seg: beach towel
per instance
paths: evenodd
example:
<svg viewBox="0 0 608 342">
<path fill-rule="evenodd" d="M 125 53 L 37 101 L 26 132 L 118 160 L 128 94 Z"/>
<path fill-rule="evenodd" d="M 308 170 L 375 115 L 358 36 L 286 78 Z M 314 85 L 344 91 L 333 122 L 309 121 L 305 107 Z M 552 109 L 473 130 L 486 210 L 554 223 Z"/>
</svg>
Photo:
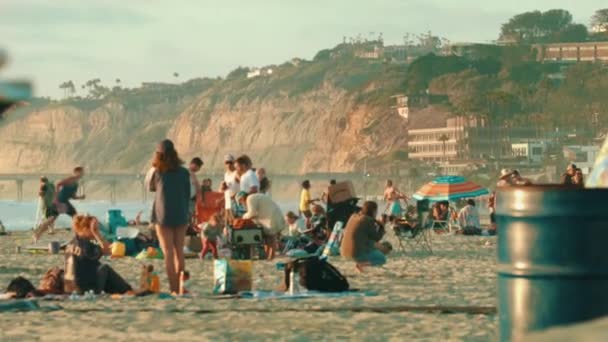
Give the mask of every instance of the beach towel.
<svg viewBox="0 0 608 342">
<path fill-rule="evenodd" d="M 377 296 L 379 293 L 372 291 L 363 291 L 349 290 L 351 291 L 335 292 L 304 291 L 293 295 L 285 292 L 273 291 L 245 291 L 239 293 L 240 298 L 249 299 L 294 299 L 317 298 L 329 298 L 352 297 L 360 297 Z"/>
</svg>

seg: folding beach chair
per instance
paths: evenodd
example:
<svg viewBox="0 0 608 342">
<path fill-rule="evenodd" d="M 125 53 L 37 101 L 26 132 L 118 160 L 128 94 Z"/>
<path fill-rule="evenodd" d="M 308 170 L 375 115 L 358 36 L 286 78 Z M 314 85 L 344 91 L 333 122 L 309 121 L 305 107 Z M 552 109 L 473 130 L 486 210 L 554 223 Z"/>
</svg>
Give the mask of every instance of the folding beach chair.
<svg viewBox="0 0 608 342">
<path fill-rule="evenodd" d="M 419 224 L 411 225 L 410 223 L 403 221 L 398 221 L 393 224 L 393 231 L 398 241 L 400 250 L 406 252 L 405 244 L 411 251 L 418 250 L 432 254 L 432 229 L 424 224 Z"/>
<path fill-rule="evenodd" d="M 432 220 L 431 230 L 437 233 L 449 233 L 450 231 L 450 224 L 449 220 Z"/>
</svg>

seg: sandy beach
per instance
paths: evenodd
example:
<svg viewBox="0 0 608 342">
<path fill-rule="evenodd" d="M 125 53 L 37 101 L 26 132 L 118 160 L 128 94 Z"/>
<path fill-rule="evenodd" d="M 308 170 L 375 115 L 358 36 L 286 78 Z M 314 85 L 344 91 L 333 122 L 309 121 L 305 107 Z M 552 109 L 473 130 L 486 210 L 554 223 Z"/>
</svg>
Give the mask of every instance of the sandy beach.
<svg viewBox="0 0 608 342">
<path fill-rule="evenodd" d="M 377 296 L 287 300 L 269 299 L 216 299 L 211 296 L 213 268 L 212 261 L 187 260 L 187 268 L 192 274 L 192 282 L 189 288 L 193 298 L 161 299 L 156 296 L 136 298 L 84 300 L 38 301 L 42 307 L 61 306 L 61 310 L 1 313 L 0 341 L 44 340 L 82 341 L 83 337 L 99 340 L 123 341 L 210 340 L 280 340 L 295 341 L 339 339 L 381 341 L 427 340 L 432 341 L 484 341 L 497 339 L 497 315 L 493 313 L 476 314 L 403 311 L 406 306 L 439 306 L 492 307 L 496 306 L 495 289 L 495 237 L 472 237 L 439 235 L 433 234 L 432 241 L 434 251 L 432 255 L 418 251 L 392 252 L 384 268 L 370 269 L 364 274 L 357 274 L 352 264 L 335 257 L 330 261 L 347 276 L 352 288 L 377 292 Z M 0 238 L 0 285 L 4 288 L 13 277 L 23 275 L 37 285 L 44 272 L 50 267 L 63 265 L 63 255 L 16 253 L 16 245 L 29 245 L 29 235 L 25 233 L 14 233 Z M 275 261 L 254 261 L 254 290 L 271 290 L 277 287 L 283 274 L 275 269 Z M 141 261 L 131 258 L 105 259 L 136 287 L 138 283 Z M 70 235 L 67 231 L 45 236 L 45 240 L 67 240 Z M 161 272 L 161 288 L 166 291 L 167 281 Z M 389 233 L 387 239 L 397 248 L 396 238 Z M 161 261 L 151 261 L 157 269 L 162 269 Z"/>
</svg>

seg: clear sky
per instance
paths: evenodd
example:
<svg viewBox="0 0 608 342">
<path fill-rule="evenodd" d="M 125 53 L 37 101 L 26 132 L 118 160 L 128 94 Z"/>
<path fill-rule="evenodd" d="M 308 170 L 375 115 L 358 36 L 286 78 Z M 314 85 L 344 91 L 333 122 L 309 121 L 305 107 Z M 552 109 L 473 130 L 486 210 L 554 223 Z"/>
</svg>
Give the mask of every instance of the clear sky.
<svg viewBox="0 0 608 342">
<path fill-rule="evenodd" d="M 12 61 L 0 71 L 1 78 L 28 78 L 34 81 L 37 96 L 61 97 L 62 91 L 57 87 L 62 81 L 73 80 L 78 86 L 91 78 L 100 78 L 103 84 L 113 86 L 115 78 L 120 78 L 125 86 L 137 86 L 143 81 L 176 81 L 172 74 L 178 72 L 180 81 L 203 76 L 223 76 L 238 66 L 258 66 L 282 62 L 294 57 L 311 58 L 318 50 L 335 46 L 343 37 L 382 32 L 386 43 L 400 43 L 405 33 L 421 33 L 429 30 L 452 41 L 489 41 L 497 38 L 500 25 L 515 14 L 535 9 L 563 8 L 572 12 L 576 21 L 587 24 L 594 10 L 608 6 L 605 0 L 372 0 L 0 0 L 0 48 L 7 49 Z"/>
</svg>

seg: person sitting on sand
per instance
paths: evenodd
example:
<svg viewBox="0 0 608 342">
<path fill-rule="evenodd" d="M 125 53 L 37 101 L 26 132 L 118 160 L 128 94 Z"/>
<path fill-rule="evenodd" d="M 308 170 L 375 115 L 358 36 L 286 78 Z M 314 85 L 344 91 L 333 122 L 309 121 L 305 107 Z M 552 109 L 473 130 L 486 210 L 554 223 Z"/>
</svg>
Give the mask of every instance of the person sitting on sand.
<svg viewBox="0 0 608 342">
<path fill-rule="evenodd" d="M 360 213 L 353 214 L 348 221 L 344 230 L 340 251 L 340 255 L 348 259 L 354 260 L 356 264 L 355 266 L 358 271 L 362 272 L 365 266 L 380 266 L 386 263 L 386 258 L 384 254 L 376 248 L 376 243 L 380 241 L 384 235 L 385 231 L 383 225 L 376 221 L 376 217 L 378 212 L 378 205 L 374 202 L 368 201 L 363 204 Z"/>
<path fill-rule="evenodd" d="M 92 290 L 96 293 L 123 294 L 132 291 L 132 287 L 115 271 L 108 264 L 102 264 L 99 259 L 104 255 L 111 255 L 110 245 L 103 237 L 99 230 L 99 223 L 96 217 L 87 215 L 78 215 L 73 218 L 72 227 L 75 234 L 74 238 L 66 247 L 65 260 L 64 288 L 66 293 L 71 293 L 75 292 L 80 293 L 87 292 Z"/>
<path fill-rule="evenodd" d="M 78 196 L 77 194 L 79 187 L 79 182 L 84 175 L 84 167 L 76 167 L 73 171 L 73 175 L 57 183 L 56 188 L 55 196 L 52 209 L 49 213 L 49 218 L 42 223 L 35 232 L 33 238 L 35 244 L 40 237 L 47 229 L 53 225 L 60 214 L 66 214 L 73 217 L 78 213 L 70 201 L 72 199 L 80 200 L 85 199 L 85 195 Z"/>
<path fill-rule="evenodd" d="M 236 196 L 237 202 L 246 207 L 247 211 L 243 216 L 243 219 L 252 219 L 264 227 L 263 233 L 265 242 L 265 248 L 266 254 L 269 260 L 273 260 L 275 251 L 277 248 L 278 237 L 280 233 L 286 226 L 284 218 L 280 208 L 269 196 L 261 194 L 250 194 L 241 190 Z"/>
<path fill-rule="evenodd" d="M 322 206 L 317 204 L 312 207 L 312 215 L 309 221 L 308 230 L 304 233 L 307 233 L 313 240 L 318 242 L 319 244 L 323 244 L 328 237 L 327 230 L 327 219 L 325 211 Z"/>
<path fill-rule="evenodd" d="M 214 259 L 218 258 L 217 244 L 218 238 L 222 233 L 224 227 L 221 225 L 222 220 L 218 214 L 215 214 L 210 217 L 209 222 L 203 224 L 202 229 L 202 250 L 199 256 L 200 259 L 203 260 L 208 252 L 211 252 Z"/>
<path fill-rule="evenodd" d="M 584 188 L 584 177 L 581 169 L 577 167 L 571 180 L 572 182 L 572 186 L 579 188 Z"/>
<path fill-rule="evenodd" d="M 289 210 L 285 217 L 288 227 L 288 236 L 292 238 L 298 238 L 305 233 L 306 229 L 307 231 L 305 220 L 297 215 L 293 212 Z"/>
<path fill-rule="evenodd" d="M 574 163 L 570 163 L 567 167 L 566 172 L 561 176 L 560 183 L 563 185 L 573 185 L 573 178 L 574 178 L 577 167 Z"/>
<path fill-rule="evenodd" d="M 477 209 L 475 205 L 475 201 L 473 199 L 469 199 L 466 201 L 467 205 L 460 210 L 458 216 L 458 222 L 463 231 L 463 234 L 468 235 L 477 235 L 481 234 L 479 214 Z"/>
</svg>

